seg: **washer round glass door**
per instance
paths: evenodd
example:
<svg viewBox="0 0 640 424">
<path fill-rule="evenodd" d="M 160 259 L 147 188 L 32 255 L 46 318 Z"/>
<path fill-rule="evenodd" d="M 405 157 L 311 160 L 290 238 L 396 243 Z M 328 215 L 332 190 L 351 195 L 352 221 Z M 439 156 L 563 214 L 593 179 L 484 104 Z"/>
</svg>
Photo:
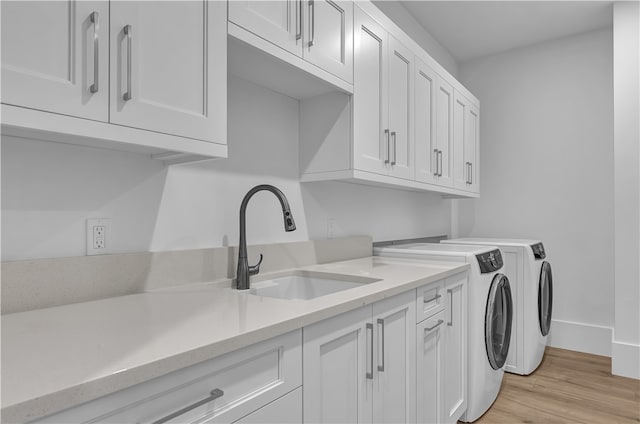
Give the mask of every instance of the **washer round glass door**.
<svg viewBox="0 0 640 424">
<path fill-rule="evenodd" d="M 552 299 L 553 295 L 552 284 L 552 273 L 550 264 L 545 260 L 542 265 L 538 290 L 538 310 L 540 330 L 543 336 L 547 336 L 550 330 L 552 311 Z"/>
<path fill-rule="evenodd" d="M 489 362 L 492 368 L 496 370 L 503 367 L 507 358 L 510 343 L 513 314 L 513 306 L 511 290 L 508 278 L 502 274 L 497 274 L 492 281 L 487 301 L 485 321 L 485 344 Z"/>
</svg>

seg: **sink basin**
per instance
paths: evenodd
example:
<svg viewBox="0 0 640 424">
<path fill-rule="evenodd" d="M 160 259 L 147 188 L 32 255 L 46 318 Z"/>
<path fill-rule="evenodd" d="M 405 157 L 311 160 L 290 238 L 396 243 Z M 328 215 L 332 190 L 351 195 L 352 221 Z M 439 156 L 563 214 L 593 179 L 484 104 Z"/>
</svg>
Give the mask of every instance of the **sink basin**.
<svg viewBox="0 0 640 424">
<path fill-rule="evenodd" d="M 260 281 L 253 283 L 249 293 L 260 296 L 284 299 L 292 299 L 307 300 L 350 289 L 360 287 L 364 284 L 372 283 L 381 280 L 370 278 L 346 275 L 303 272 L 296 272 L 291 274 L 267 280 Z"/>
</svg>

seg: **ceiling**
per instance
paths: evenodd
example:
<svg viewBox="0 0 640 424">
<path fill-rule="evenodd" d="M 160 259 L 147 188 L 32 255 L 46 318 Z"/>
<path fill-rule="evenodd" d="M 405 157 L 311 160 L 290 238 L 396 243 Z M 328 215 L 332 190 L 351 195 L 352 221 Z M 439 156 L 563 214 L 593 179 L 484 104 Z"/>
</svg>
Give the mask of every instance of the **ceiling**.
<svg viewBox="0 0 640 424">
<path fill-rule="evenodd" d="M 452 54 L 456 61 L 460 63 L 476 58 L 534 44 L 545 41 L 606 27 L 612 26 L 612 1 L 418 1 L 405 0 L 400 1 L 419 23 Z"/>
</svg>

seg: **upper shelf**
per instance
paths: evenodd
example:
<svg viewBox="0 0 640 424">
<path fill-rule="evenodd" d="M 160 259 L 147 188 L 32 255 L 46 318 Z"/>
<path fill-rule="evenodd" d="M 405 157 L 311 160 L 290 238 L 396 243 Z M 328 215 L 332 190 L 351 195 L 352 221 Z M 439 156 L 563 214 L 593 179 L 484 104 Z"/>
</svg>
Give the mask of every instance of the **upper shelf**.
<svg viewBox="0 0 640 424">
<path fill-rule="evenodd" d="M 332 74 L 256 35 L 229 21 L 228 26 L 228 69 L 229 73 L 296 99 L 306 99 L 330 92 L 337 91 L 349 94 L 353 94 L 353 85 L 348 83 Z"/>
</svg>

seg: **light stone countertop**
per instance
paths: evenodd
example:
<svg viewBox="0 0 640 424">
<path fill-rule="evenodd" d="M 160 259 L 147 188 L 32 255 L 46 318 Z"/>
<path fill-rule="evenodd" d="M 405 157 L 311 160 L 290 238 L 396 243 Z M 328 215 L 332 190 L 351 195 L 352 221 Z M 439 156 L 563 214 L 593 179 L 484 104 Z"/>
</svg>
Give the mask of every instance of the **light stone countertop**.
<svg viewBox="0 0 640 424">
<path fill-rule="evenodd" d="M 430 265 L 409 260 L 377 257 L 359 259 L 305 267 L 300 270 L 359 276 L 380 279 L 376 282 L 309 300 L 290 300 L 262 297 L 230 288 L 230 280 L 188 286 L 11 314 L 2 316 L 2 422 L 22 422 L 39 418 L 197 363 L 270 338 L 467 270 L 469 265 L 448 263 Z M 281 275 L 283 271 L 263 275 L 258 280 Z"/>
</svg>

